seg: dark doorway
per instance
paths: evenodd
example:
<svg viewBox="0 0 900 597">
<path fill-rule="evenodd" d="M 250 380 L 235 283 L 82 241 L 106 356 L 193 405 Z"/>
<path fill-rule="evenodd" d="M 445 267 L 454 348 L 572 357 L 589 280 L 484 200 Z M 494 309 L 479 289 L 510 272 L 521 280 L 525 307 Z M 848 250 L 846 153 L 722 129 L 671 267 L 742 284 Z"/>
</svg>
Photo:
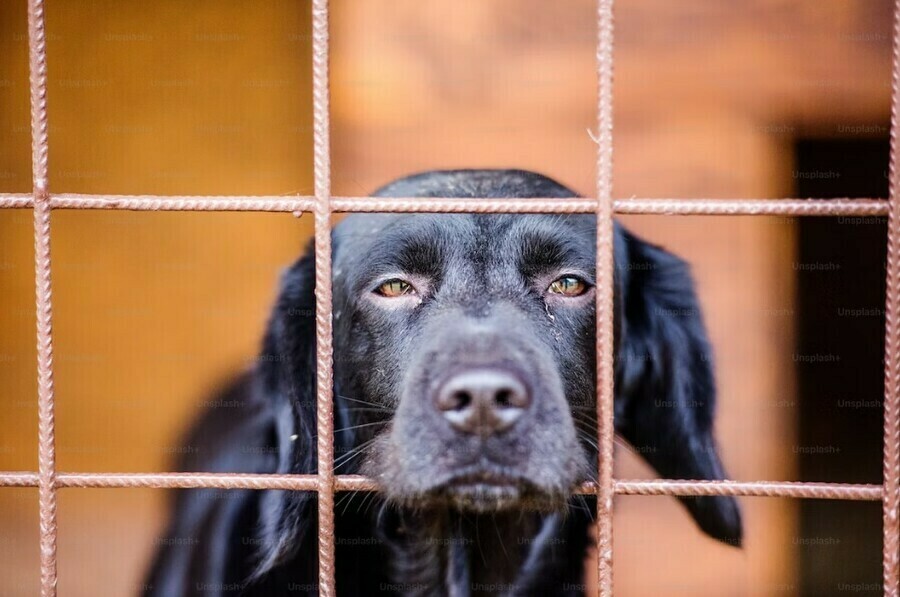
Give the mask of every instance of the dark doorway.
<svg viewBox="0 0 900 597">
<path fill-rule="evenodd" d="M 798 382 L 798 442 L 795 450 L 801 481 L 882 483 L 882 420 L 886 217 L 863 217 L 799 218 L 797 277 L 797 345 L 794 356 Z M 851 502 L 801 499 L 799 506 L 799 535 L 793 540 L 800 565 L 801 594 L 812 596 L 835 595 L 881 595 L 881 502 Z M 793 175 L 798 198 L 887 197 L 888 188 L 887 170 L 889 151 L 888 139 L 803 139 L 796 143 L 796 166 Z"/>
</svg>

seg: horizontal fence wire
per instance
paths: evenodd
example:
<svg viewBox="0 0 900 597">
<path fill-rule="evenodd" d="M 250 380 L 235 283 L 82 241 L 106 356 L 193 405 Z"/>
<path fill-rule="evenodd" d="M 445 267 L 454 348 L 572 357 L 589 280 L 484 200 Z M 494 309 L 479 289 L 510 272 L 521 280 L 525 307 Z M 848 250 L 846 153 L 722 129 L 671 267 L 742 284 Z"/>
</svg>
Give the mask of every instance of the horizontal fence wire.
<svg viewBox="0 0 900 597">
<path fill-rule="evenodd" d="M 669 496 L 732 496 L 881 501 L 883 494 L 883 485 L 806 482 L 746 481 L 727 480 L 715 481 L 640 479 L 631 480 L 617 479 L 613 482 L 614 493 L 621 495 Z M 85 488 L 234 489 L 316 491 L 319 487 L 319 476 L 314 474 L 300 475 L 222 473 L 75 473 L 57 472 L 55 484 L 57 488 Z M 377 483 L 367 477 L 358 475 L 334 475 L 335 491 L 379 491 Z M 0 486 L 21 487 L 37 487 L 39 477 L 36 472 L 0 472 Z M 597 484 L 587 482 L 574 488 L 573 493 L 581 495 L 595 495 L 598 490 Z"/>
<path fill-rule="evenodd" d="M 761 198 L 727 199 L 629 198 L 613 200 L 613 213 L 644 215 L 749 215 L 846 217 L 857 216 L 886 216 L 889 212 L 889 202 L 884 199 L 860 198 L 818 199 L 767 199 Z M 308 196 L 211 196 L 101 195 L 64 193 L 50 195 L 50 206 L 54 209 L 81 209 L 90 210 L 259 212 L 314 213 L 316 198 Z M 596 214 L 597 200 L 588 198 L 557 199 L 552 198 L 400 198 L 335 196 L 330 199 L 332 213 L 568 213 Z M 19 209 L 33 207 L 33 196 L 26 194 L 0 194 L 0 209 Z"/>
</svg>

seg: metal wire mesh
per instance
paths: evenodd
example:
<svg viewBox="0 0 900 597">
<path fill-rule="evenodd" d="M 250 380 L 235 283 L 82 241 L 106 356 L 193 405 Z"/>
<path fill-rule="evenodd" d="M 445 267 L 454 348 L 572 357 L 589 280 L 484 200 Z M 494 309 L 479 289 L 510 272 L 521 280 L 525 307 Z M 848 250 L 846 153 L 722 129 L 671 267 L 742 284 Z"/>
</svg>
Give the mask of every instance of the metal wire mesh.
<svg viewBox="0 0 900 597">
<path fill-rule="evenodd" d="M 331 261 L 331 213 L 344 212 L 597 213 L 597 279 L 603 281 L 597 292 L 597 395 L 599 458 L 598 484 L 584 483 L 576 492 L 598 495 L 599 595 L 612 595 L 612 499 L 614 494 L 688 496 L 721 495 L 883 501 L 883 563 L 885 596 L 900 597 L 900 378 L 900 174 L 897 131 L 900 110 L 900 0 L 896 0 L 893 45 L 890 181 L 889 199 L 785 200 L 745 199 L 612 199 L 613 0 L 598 0 L 598 107 L 596 197 L 587 199 L 448 199 L 332 197 L 330 184 L 328 0 L 313 0 L 313 87 L 315 195 L 310 197 L 138 196 L 51 194 L 48 182 L 47 72 L 43 0 L 28 0 L 33 186 L 32 194 L 0 194 L 0 208 L 32 208 L 34 217 L 38 366 L 39 461 L 38 472 L 0 472 L 0 486 L 39 488 L 41 594 L 47 597 L 57 594 L 57 491 L 67 487 L 239 488 L 317 491 L 319 507 L 319 590 L 325 597 L 335 594 L 334 492 L 354 490 L 378 490 L 374 482 L 361 476 L 333 474 L 333 373 Z M 754 481 L 617 480 L 612 477 L 613 427 L 612 217 L 614 213 L 651 214 L 835 216 L 889 215 L 886 317 L 883 485 Z M 53 370 L 52 366 L 51 215 L 52 209 L 104 209 L 154 211 L 236 211 L 313 212 L 315 219 L 316 283 L 318 474 L 312 475 L 209 474 L 205 473 L 129 474 L 59 472 L 55 463 Z"/>
</svg>

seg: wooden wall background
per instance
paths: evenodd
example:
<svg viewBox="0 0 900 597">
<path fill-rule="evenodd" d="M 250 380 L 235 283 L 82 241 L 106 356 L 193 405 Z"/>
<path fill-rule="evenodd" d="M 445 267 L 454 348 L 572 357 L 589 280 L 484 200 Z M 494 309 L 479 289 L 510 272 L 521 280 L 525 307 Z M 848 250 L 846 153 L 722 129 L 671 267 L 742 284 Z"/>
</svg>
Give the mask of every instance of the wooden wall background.
<svg viewBox="0 0 900 597">
<path fill-rule="evenodd" d="M 49 1 L 47 8 L 52 189 L 56 191 L 118 193 L 311 193 L 310 47 L 308 2 Z M 66 471 L 165 471 L 181 431 L 215 385 L 253 358 L 281 267 L 292 261 L 311 232 L 311 219 L 287 215 L 98 213 L 55 212 L 53 221 L 58 463 Z M 782 197 L 792 193 L 792 142 L 800 136 L 885 135 L 890 85 L 890 2 L 756 0 L 745 2 L 631 0 L 616 7 L 615 186 L 618 197 Z M 334 192 L 361 196 L 392 177 L 434 167 L 519 167 L 543 171 L 589 196 L 593 188 L 595 148 L 586 131 L 595 125 L 594 8 L 591 0 L 576 0 L 551 6 L 538 0 L 464 0 L 422 3 L 409 0 L 336 0 L 332 20 Z M 721 397 L 718 429 L 725 460 L 736 479 L 795 479 L 793 339 L 794 222 L 786 218 L 631 218 L 627 225 L 692 261 L 718 358 Z M 620 595 L 795 595 L 797 535 L 793 504 L 785 500 L 743 499 L 748 537 L 741 552 L 701 538 L 679 506 L 670 498 L 619 498 L 616 513 L 616 586 Z M 64 490 L 60 502 L 60 594 L 65 595 L 123 595 L 136 591 L 163 518 L 163 493 L 157 490 Z M 0 215 L 0 471 L 36 468 L 36 411 L 31 214 L 4 210 Z M 29 191 L 30 181 L 25 2 L 6 2 L 0 12 L 0 191 Z M 36 489 L 0 489 L 0 593 L 31 596 L 38 582 Z M 653 475 L 623 448 L 616 466 L 621 477 Z"/>
</svg>

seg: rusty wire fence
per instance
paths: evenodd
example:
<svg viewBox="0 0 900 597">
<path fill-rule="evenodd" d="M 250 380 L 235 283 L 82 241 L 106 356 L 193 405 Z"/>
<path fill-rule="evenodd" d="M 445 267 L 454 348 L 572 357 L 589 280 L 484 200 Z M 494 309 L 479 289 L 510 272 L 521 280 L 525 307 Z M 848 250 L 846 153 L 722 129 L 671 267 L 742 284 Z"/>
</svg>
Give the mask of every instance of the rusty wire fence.
<svg viewBox="0 0 900 597">
<path fill-rule="evenodd" d="M 0 487 L 39 487 L 41 594 L 48 597 L 57 594 L 57 493 L 61 488 L 111 487 L 315 490 L 319 499 L 319 591 L 324 596 L 335 595 L 334 492 L 378 489 L 372 481 L 357 475 L 334 475 L 332 375 L 333 371 L 331 253 L 331 214 L 343 212 L 597 213 L 597 331 L 597 405 L 600 454 L 598 482 L 583 484 L 576 492 L 598 495 L 598 537 L 599 595 L 612 596 L 613 521 L 612 512 L 614 494 L 688 496 L 721 495 L 883 501 L 883 586 L 885 595 L 900 597 L 900 308 L 900 178 L 898 144 L 900 106 L 900 0 L 895 0 L 894 12 L 889 199 L 752 199 L 730 200 L 702 199 L 612 199 L 613 0 L 598 0 L 597 73 L 598 77 L 596 197 L 587 199 L 464 199 L 340 197 L 331 196 L 330 151 L 328 0 L 313 0 L 314 195 L 288 198 L 273 196 L 128 196 L 51 193 L 48 178 L 47 68 L 43 0 L 29 0 L 28 17 L 32 143 L 33 189 L 31 194 L 0 193 L 0 208 L 32 208 L 34 221 L 38 364 L 39 466 L 38 472 L 0 472 Z M 614 213 L 678 215 L 889 216 L 886 305 L 883 485 L 757 481 L 622 480 L 613 478 L 613 267 L 612 218 Z M 318 474 L 300 475 L 173 473 L 168 474 L 59 472 L 55 464 L 51 265 L 51 211 L 55 209 L 104 209 L 150 211 L 241 211 L 313 213 L 315 220 L 316 276 Z"/>
</svg>

